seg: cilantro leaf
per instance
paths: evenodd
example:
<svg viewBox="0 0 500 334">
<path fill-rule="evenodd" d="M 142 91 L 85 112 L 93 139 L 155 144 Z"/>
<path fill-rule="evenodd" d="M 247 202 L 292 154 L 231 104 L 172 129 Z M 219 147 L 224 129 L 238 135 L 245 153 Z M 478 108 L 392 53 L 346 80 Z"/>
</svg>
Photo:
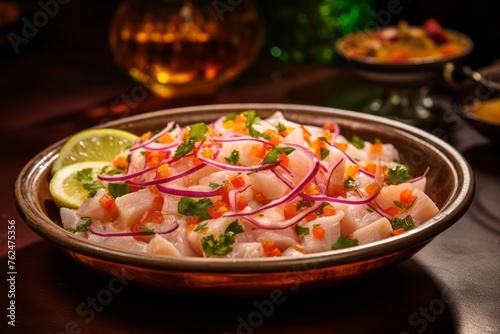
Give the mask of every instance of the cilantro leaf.
<svg viewBox="0 0 500 334">
<path fill-rule="evenodd" d="M 201 239 L 201 243 L 205 256 L 209 257 L 213 255 L 223 256 L 229 253 L 233 250 L 232 246 L 234 243 L 236 234 L 240 233 L 244 231 L 243 227 L 235 220 L 227 227 L 224 234 L 220 235 L 217 239 L 212 235 L 206 236 Z"/>
<path fill-rule="evenodd" d="M 302 238 L 306 235 L 310 234 L 310 231 L 308 227 L 302 227 L 298 225 L 295 226 L 295 231 L 297 235 L 301 238 Z"/>
<path fill-rule="evenodd" d="M 325 160 L 324 159 L 329 156 L 330 151 L 329 150 L 322 147 L 321 146 L 320 151 L 321 160 Z"/>
<path fill-rule="evenodd" d="M 212 218 L 208 213 L 209 208 L 213 207 L 213 204 L 211 200 L 207 198 L 205 198 L 198 200 L 194 200 L 190 198 L 186 197 L 182 197 L 178 203 L 178 213 L 188 216 L 193 216 L 202 218 L 204 220 Z"/>
<path fill-rule="evenodd" d="M 356 188 L 358 185 L 358 181 L 349 176 L 346 180 L 344 184 L 345 188 L 349 189 Z"/>
<path fill-rule="evenodd" d="M 225 157 L 225 159 L 229 164 L 234 165 L 239 165 L 239 151 L 235 150 L 233 150 L 230 155 L 229 157 Z"/>
<path fill-rule="evenodd" d="M 286 127 L 283 123 L 279 122 L 276 127 L 276 128 L 279 132 L 284 131 L 286 131 Z"/>
<path fill-rule="evenodd" d="M 194 149 L 195 145 L 195 138 L 190 136 L 178 146 L 174 154 L 173 158 L 176 158 L 184 156 Z"/>
<path fill-rule="evenodd" d="M 208 132 L 208 128 L 206 124 L 204 123 L 195 123 L 197 124 L 190 125 L 189 136 L 190 137 L 194 138 L 195 142 L 201 141 L 202 140 L 206 138 L 206 133 Z"/>
<path fill-rule="evenodd" d="M 81 232 L 86 232 L 90 226 L 93 222 L 94 221 L 90 218 L 86 217 L 82 217 L 82 219 L 85 219 L 85 222 L 76 226 L 75 228 L 66 228 L 66 230 L 72 233 Z"/>
<path fill-rule="evenodd" d="M 359 137 L 360 136 L 354 135 L 351 138 L 351 139 L 350 143 L 354 146 L 359 149 L 363 149 L 364 147 L 364 140 Z"/>
<path fill-rule="evenodd" d="M 409 209 L 413 206 L 414 202 L 410 204 L 404 204 L 398 201 L 393 201 L 394 205 L 399 208 L 404 210 L 408 210 Z"/>
<path fill-rule="evenodd" d="M 114 198 L 116 198 L 122 196 L 131 192 L 130 187 L 128 184 L 124 183 L 109 183 L 108 186 L 108 191 L 110 195 Z"/>
<path fill-rule="evenodd" d="M 261 137 L 265 139 L 271 139 L 271 136 L 267 134 L 262 133 L 258 131 L 253 128 L 254 123 L 259 119 L 259 117 L 256 112 L 257 111 L 251 110 L 250 110 L 243 113 L 246 117 L 246 122 L 245 124 L 248 130 L 251 137 L 257 138 Z"/>
<path fill-rule="evenodd" d="M 209 185 L 210 188 L 215 189 L 219 188 L 223 186 L 227 183 L 227 180 L 226 180 L 221 183 L 210 182 Z"/>
<path fill-rule="evenodd" d="M 394 185 L 397 185 L 405 182 L 411 179 L 412 177 L 409 168 L 406 166 L 404 166 L 399 165 L 394 168 L 390 169 L 390 168 L 387 169 L 387 173 L 389 176 L 389 182 Z"/>
<path fill-rule="evenodd" d="M 194 230 L 192 231 L 197 232 L 202 231 L 207 229 L 208 227 L 207 228 L 207 223 L 205 222 L 206 223 L 198 224 Z"/>
<path fill-rule="evenodd" d="M 348 235 L 340 235 L 336 242 L 332 244 L 331 248 L 333 249 L 331 250 L 346 248 L 358 245 L 358 239 L 350 239 Z"/>
<path fill-rule="evenodd" d="M 281 153 L 285 153 L 287 156 L 295 150 L 295 148 L 289 147 L 280 147 L 276 146 L 268 152 L 264 158 L 262 165 L 276 163 L 278 162 L 278 159 Z"/>
<path fill-rule="evenodd" d="M 101 189 L 106 187 L 99 181 L 95 180 L 94 176 L 94 172 L 93 168 L 85 168 L 79 171 L 78 171 L 74 177 L 75 180 L 81 183 L 82 187 L 86 190 L 89 191 L 89 197 L 92 197 L 96 195 L 98 189 Z"/>
<path fill-rule="evenodd" d="M 401 228 L 402 228 L 406 231 L 413 229 L 415 226 L 414 227 L 413 217 L 412 219 L 411 215 L 408 215 L 404 218 L 393 218 L 391 221 L 391 225 L 394 231 L 395 230 Z"/>
</svg>

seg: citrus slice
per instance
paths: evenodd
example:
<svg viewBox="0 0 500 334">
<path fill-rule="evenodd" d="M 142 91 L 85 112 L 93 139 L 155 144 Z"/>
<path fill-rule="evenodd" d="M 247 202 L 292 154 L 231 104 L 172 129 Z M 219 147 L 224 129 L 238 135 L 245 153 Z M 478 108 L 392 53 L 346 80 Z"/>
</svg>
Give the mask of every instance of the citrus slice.
<svg viewBox="0 0 500 334">
<path fill-rule="evenodd" d="M 112 161 L 116 156 L 124 151 L 133 144 L 137 136 L 129 132 L 123 130 L 106 128 L 100 129 L 90 129 L 79 132 L 72 136 L 63 146 L 59 152 L 59 156 L 54 162 L 52 168 L 52 175 L 63 167 L 77 162 L 88 161 Z"/>
<path fill-rule="evenodd" d="M 84 188 L 83 183 L 77 179 L 78 173 L 82 171 L 86 174 L 88 182 L 97 181 L 97 174 L 101 172 L 104 167 L 111 166 L 111 163 L 106 161 L 87 161 L 83 162 L 79 162 L 60 168 L 53 176 L 49 185 L 49 189 L 53 199 L 58 207 L 77 208 L 88 198 L 90 191 Z M 80 179 L 82 178 L 80 173 Z"/>
</svg>

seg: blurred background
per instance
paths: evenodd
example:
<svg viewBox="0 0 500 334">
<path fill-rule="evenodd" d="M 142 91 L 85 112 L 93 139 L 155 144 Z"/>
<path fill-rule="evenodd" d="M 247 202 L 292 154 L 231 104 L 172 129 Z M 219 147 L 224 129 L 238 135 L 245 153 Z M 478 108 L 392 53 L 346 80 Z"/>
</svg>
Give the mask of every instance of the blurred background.
<svg viewBox="0 0 500 334">
<path fill-rule="evenodd" d="M 134 21 L 130 14 L 142 10 L 141 15 L 154 21 L 155 7 L 169 2 L 148 0 L 140 2 L 126 14 L 122 13 L 121 21 L 117 24 L 116 13 L 125 1 L 71 0 L 42 0 L 38 1 L 16 0 L 0 0 L 0 114 L 4 120 L 0 130 L 5 133 L 21 126 L 36 125 L 38 120 L 48 122 L 59 119 L 61 114 L 74 115 L 83 110 L 93 119 L 87 125 L 108 120 L 105 110 L 99 108 L 103 106 L 119 114 L 144 111 L 179 105 L 209 103 L 214 101 L 210 91 L 174 101 L 168 98 L 172 93 L 167 89 L 163 99 L 140 88 L 135 78 L 147 76 L 147 71 L 156 71 L 144 61 L 142 73 L 127 73 L 125 66 L 129 46 L 117 45 L 112 52 L 110 33 L 115 25 Z M 234 86 L 245 88 L 245 84 L 258 85 L 262 83 L 279 82 L 293 74 L 296 68 L 307 66 L 328 70 L 342 68 L 344 64 L 335 53 L 333 45 L 338 38 L 352 31 L 362 30 L 370 25 L 391 25 L 405 19 L 409 24 L 420 25 L 428 18 L 434 18 L 446 28 L 457 30 L 471 37 L 476 47 L 464 62 L 475 70 L 488 65 L 500 56 L 500 37 L 499 2 L 493 0 L 457 1 L 413 0 L 322 0 L 304 1 L 296 0 L 252 1 L 201 0 L 181 3 L 215 8 L 219 22 L 248 34 L 259 48 L 240 44 L 230 52 L 237 53 L 243 60 L 230 65 L 219 85 L 228 92 Z M 264 34 L 259 37 L 251 11 L 249 5 L 255 5 Z M 245 102 L 274 102 L 254 95 L 248 95 Z M 205 77 L 222 73 L 222 67 L 205 69 Z M 317 104 L 336 106 L 331 98 L 319 97 Z M 180 16 L 190 14 L 196 21 L 196 14 L 183 7 Z M 24 110 L 40 109 L 28 118 L 23 115 Z M 27 21 L 37 23 L 39 27 L 26 27 Z M 231 102 L 231 98 L 221 98 L 215 102 Z M 125 99 L 132 94 L 136 94 L 133 102 Z M 305 98 L 296 102 L 315 103 Z M 336 86 L 330 83 L 327 89 L 334 90 Z M 340 102 L 338 107 L 347 107 Z"/>
</svg>

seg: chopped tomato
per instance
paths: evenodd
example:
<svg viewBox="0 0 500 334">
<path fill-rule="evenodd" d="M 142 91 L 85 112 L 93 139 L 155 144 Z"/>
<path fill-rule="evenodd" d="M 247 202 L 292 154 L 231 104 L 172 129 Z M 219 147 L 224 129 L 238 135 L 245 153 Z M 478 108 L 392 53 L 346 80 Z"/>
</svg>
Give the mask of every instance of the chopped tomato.
<svg viewBox="0 0 500 334">
<path fill-rule="evenodd" d="M 264 249 L 265 254 L 270 257 L 275 257 L 280 256 L 282 255 L 281 251 L 277 248 L 274 242 L 275 241 L 265 241 L 261 243 Z"/>
<path fill-rule="evenodd" d="M 330 122 L 325 122 L 327 123 L 323 124 L 322 128 L 325 130 L 326 130 L 330 132 L 334 132 L 335 130 L 335 126 L 334 124 Z"/>
<path fill-rule="evenodd" d="M 236 205 L 238 210 L 240 211 L 244 209 L 247 205 L 246 197 L 243 195 L 242 195 L 238 197 Z"/>
<path fill-rule="evenodd" d="M 371 145 L 370 150 L 370 154 L 380 154 L 382 152 L 383 148 L 383 144 L 382 143 L 379 143 Z"/>
<path fill-rule="evenodd" d="M 339 142 L 335 142 L 334 145 L 336 147 L 342 151 L 345 152 L 347 151 L 347 144 Z"/>
<path fill-rule="evenodd" d="M 317 217 L 317 216 L 316 212 L 312 212 L 310 213 L 305 217 L 306 221 L 310 222 L 311 221 L 315 220 Z"/>
<path fill-rule="evenodd" d="M 380 191 L 380 187 L 377 183 L 373 182 L 372 182 L 366 186 L 365 190 L 368 195 L 368 196 L 372 196 L 379 192 Z"/>
<path fill-rule="evenodd" d="M 349 176 L 353 179 L 355 179 L 359 171 L 359 166 L 355 165 L 350 165 L 347 167 L 346 174 Z"/>
<path fill-rule="evenodd" d="M 189 226 L 193 225 L 194 226 L 198 224 L 202 221 L 202 218 L 197 216 L 189 216 L 186 218 L 186 222 L 188 225 Z"/>
<path fill-rule="evenodd" d="M 330 187 L 329 188 L 328 195 L 332 197 L 341 197 L 345 198 L 347 195 L 346 188 L 342 185 L 334 185 Z"/>
<path fill-rule="evenodd" d="M 167 133 L 165 134 L 164 135 L 160 137 L 159 142 L 162 144 L 168 144 L 173 142 L 175 140 L 170 136 L 171 135 Z"/>
<path fill-rule="evenodd" d="M 390 207 L 384 210 L 384 212 L 388 215 L 392 217 L 396 216 L 399 212 L 398 208 L 394 207 Z"/>
<path fill-rule="evenodd" d="M 158 167 L 163 161 L 164 160 L 169 157 L 170 153 L 171 152 L 159 151 L 148 151 L 145 156 L 146 162 L 152 167 Z"/>
<path fill-rule="evenodd" d="M 264 203 L 268 201 L 267 197 L 264 193 L 260 192 L 255 192 L 254 195 L 254 199 L 259 202 Z"/>
<path fill-rule="evenodd" d="M 281 143 L 281 139 L 279 135 L 275 134 L 273 134 L 271 138 L 272 139 L 269 139 L 268 143 L 271 145 L 276 146 L 280 144 Z"/>
<path fill-rule="evenodd" d="M 122 156 L 118 156 L 118 157 L 114 159 L 112 164 L 115 169 L 126 169 L 128 165 L 128 162 L 126 158 Z"/>
<path fill-rule="evenodd" d="M 151 131 L 149 131 L 145 133 L 140 136 L 141 142 L 144 142 L 150 139 L 151 135 Z"/>
<path fill-rule="evenodd" d="M 258 144 L 253 144 L 250 150 L 250 155 L 256 157 L 260 159 L 264 159 L 264 156 L 265 158 L 267 152 L 266 148 L 262 145 Z"/>
<path fill-rule="evenodd" d="M 160 224 L 164 221 L 163 220 L 164 217 L 162 212 L 158 210 L 147 210 L 143 215 L 140 221 L 140 225 L 143 226 L 148 223 L 156 224 Z"/>
<path fill-rule="evenodd" d="M 335 215 L 335 208 L 330 204 L 328 204 L 323 207 L 323 216 L 331 216 Z"/>
<path fill-rule="evenodd" d="M 227 183 L 225 185 L 219 188 L 219 195 L 221 196 L 221 200 L 228 206 L 229 206 L 229 200 L 228 191 L 228 187 L 229 187 Z"/>
<path fill-rule="evenodd" d="M 314 226 L 312 230 L 313 237 L 317 239 L 318 240 L 323 240 L 324 236 L 325 238 L 326 230 L 320 226 Z"/>
<path fill-rule="evenodd" d="M 310 196 L 316 196 L 321 194 L 321 192 L 319 188 L 315 183 L 311 182 L 305 186 L 303 190 L 303 193 Z"/>
<path fill-rule="evenodd" d="M 102 195 L 100 199 L 99 200 L 99 204 L 103 209 L 107 211 L 111 211 L 115 209 L 115 200 L 113 197 L 106 193 L 107 194 Z"/>
<path fill-rule="evenodd" d="M 399 235 L 405 232 L 406 231 L 402 228 L 398 228 L 398 229 L 392 231 L 392 235 L 397 236 L 395 235 Z"/>
<path fill-rule="evenodd" d="M 172 175 L 169 164 L 168 163 L 164 163 L 157 167 L 156 172 L 156 179 L 162 179 Z"/>
<path fill-rule="evenodd" d="M 289 159 L 287 154 L 283 152 L 281 152 L 279 158 L 279 162 L 282 166 L 287 167 L 289 166 Z"/>
<path fill-rule="evenodd" d="M 405 205 L 409 205 L 413 204 L 416 199 L 416 197 L 417 196 L 413 195 L 413 190 L 411 189 L 405 189 L 407 190 L 402 191 L 400 195 L 400 202 Z"/>
<path fill-rule="evenodd" d="M 239 188 L 245 185 L 245 181 L 242 176 L 239 176 L 231 180 L 231 184 L 232 184 L 234 188 Z"/>
<path fill-rule="evenodd" d="M 284 216 L 286 220 L 290 219 L 294 217 L 298 214 L 297 206 L 295 204 L 291 203 L 286 203 L 284 206 Z"/>
<path fill-rule="evenodd" d="M 300 125 L 301 130 L 302 128 L 303 133 L 303 137 L 305 142 L 309 145 L 311 145 L 311 140 L 310 142 L 311 133 L 304 127 L 306 126 Z"/>
</svg>

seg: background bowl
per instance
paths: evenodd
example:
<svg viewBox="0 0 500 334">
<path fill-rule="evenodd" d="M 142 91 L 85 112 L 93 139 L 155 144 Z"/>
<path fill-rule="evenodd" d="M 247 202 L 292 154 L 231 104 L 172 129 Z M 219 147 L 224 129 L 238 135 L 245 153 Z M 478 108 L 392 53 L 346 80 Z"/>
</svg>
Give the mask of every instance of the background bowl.
<svg viewBox="0 0 500 334">
<path fill-rule="evenodd" d="M 490 65 L 476 71 L 481 76 L 474 78 L 474 72 L 472 77 L 473 78 L 463 85 L 456 97 L 454 106 L 459 108 L 458 112 L 476 129 L 482 134 L 496 143 L 500 143 L 500 123 L 495 123 L 487 120 L 476 113 L 478 105 L 483 102 L 495 100 L 499 101 L 498 106 L 500 109 L 500 61 L 496 61 Z"/>
<path fill-rule="evenodd" d="M 205 293 L 251 294 L 286 287 L 292 289 L 300 284 L 302 288 L 315 288 L 368 274 L 408 259 L 440 233 L 457 221 L 467 210 L 472 201 L 474 192 L 474 180 L 471 169 L 465 159 L 449 145 L 427 133 L 402 123 L 379 117 L 330 108 L 298 105 L 270 104 L 229 104 L 188 107 L 155 112 L 106 123 L 101 127 L 114 127 L 140 134 L 148 130 L 163 128 L 168 121 L 175 120 L 181 124 L 189 124 L 202 121 L 208 122 L 229 113 L 252 109 L 265 117 L 276 111 L 282 111 L 287 118 L 302 123 L 320 125 L 333 120 L 340 125 L 343 135 L 350 138 L 354 133 L 367 140 L 378 138 L 387 143 L 394 143 L 400 152 L 402 162 L 410 166 L 416 176 L 420 174 L 429 166 L 427 192 L 441 210 L 436 216 L 416 228 L 401 235 L 369 244 L 346 249 L 306 255 L 300 258 L 224 259 L 176 257 L 168 257 L 134 253 L 84 240 L 64 230 L 61 226 L 58 211 L 51 198 L 48 188 L 51 166 L 65 140 L 54 144 L 35 156 L 22 170 L 15 184 L 15 199 L 21 215 L 31 229 L 87 266 L 109 276 L 115 272 L 134 277 L 133 282 L 167 290 L 189 293 Z"/>
</svg>

